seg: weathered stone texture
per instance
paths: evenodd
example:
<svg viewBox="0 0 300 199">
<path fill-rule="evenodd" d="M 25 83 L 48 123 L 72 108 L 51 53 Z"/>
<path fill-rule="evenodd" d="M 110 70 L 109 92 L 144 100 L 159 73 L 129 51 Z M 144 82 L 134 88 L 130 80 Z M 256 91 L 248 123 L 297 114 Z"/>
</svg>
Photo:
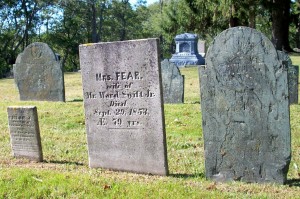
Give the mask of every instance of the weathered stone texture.
<svg viewBox="0 0 300 199">
<path fill-rule="evenodd" d="M 199 72 L 201 84 L 201 101 L 202 119 L 205 147 L 205 165 L 207 178 L 217 181 L 223 181 L 238 180 L 248 182 L 275 182 L 281 184 L 285 182 L 291 157 L 291 147 L 287 79 L 287 71 L 282 64 L 272 43 L 261 33 L 253 29 L 245 27 L 237 27 L 225 30 L 215 38 L 208 50 L 206 57 L 207 65 L 199 68 Z"/>
<path fill-rule="evenodd" d="M 35 42 L 26 47 L 24 51 L 18 55 L 16 62 L 14 66 L 14 74 L 15 82 L 18 88 L 20 96 L 20 100 L 25 101 L 65 101 L 65 97 L 64 80 L 63 72 L 60 61 L 56 59 L 57 57 L 48 45 L 40 42 Z"/>
<path fill-rule="evenodd" d="M 166 59 L 161 63 L 162 78 L 163 92 L 164 103 L 183 103 L 184 101 L 184 76 L 181 75 L 179 70 L 177 66 Z"/>
<path fill-rule="evenodd" d="M 160 64 L 157 39 L 141 40 L 90 44 L 80 45 L 80 61 L 83 85 L 84 103 L 90 167 L 99 167 L 123 171 L 129 171 L 139 173 L 148 173 L 162 175 L 167 175 L 168 171 L 163 107 L 162 98 L 162 91 L 160 69 Z"/>
<path fill-rule="evenodd" d="M 292 104 L 298 104 L 298 92 L 299 66 L 295 65 L 292 65 L 292 62 L 290 58 L 287 54 L 282 51 L 277 51 L 279 56 L 279 58 L 287 68 L 288 72 L 288 81 L 289 99 L 289 103 Z"/>
<path fill-rule="evenodd" d="M 8 115 L 8 119 L 10 134 L 12 150 L 14 157 L 21 157 L 36 161 L 43 161 L 42 149 L 40 135 L 38 119 L 37 112 L 37 108 L 34 106 L 26 106 L 16 107 L 12 106 L 7 108 Z"/>
</svg>

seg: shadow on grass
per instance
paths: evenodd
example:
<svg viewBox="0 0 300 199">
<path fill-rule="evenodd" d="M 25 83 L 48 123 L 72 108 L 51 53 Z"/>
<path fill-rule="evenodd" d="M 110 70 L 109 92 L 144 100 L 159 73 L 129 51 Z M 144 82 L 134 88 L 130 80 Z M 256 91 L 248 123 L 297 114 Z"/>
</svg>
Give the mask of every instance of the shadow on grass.
<svg viewBox="0 0 300 199">
<path fill-rule="evenodd" d="M 200 101 L 193 101 L 191 102 L 186 102 L 183 104 L 200 104 Z"/>
<path fill-rule="evenodd" d="M 169 176 L 177 178 L 189 179 L 192 178 L 205 178 L 205 177 L 204 173 L 187 174 L 182 174 L 178 173 L 180 174 L 169 174 Z"/>
<path fill-rule="evenodd" d="M 82 99 L 76 98 L 78 99 L 74 99 L 67 102 L 82 102 L 84 100 Z"/>
<path fill-rule="evenodd" d="M 291 186 L 289 187 L 295 186 L 300 187 L 300 179 L 288 179 L 286 185 Z"/>
<path fill-rule="evenodd" d="M 47 161 L 46 163 L 63 164 L 66 164 L 79 166 L 83 166 L 85 164 L 76 162 L 62 161 L 58 161 L 52 160 L 54 161 Z"/>
</svg>

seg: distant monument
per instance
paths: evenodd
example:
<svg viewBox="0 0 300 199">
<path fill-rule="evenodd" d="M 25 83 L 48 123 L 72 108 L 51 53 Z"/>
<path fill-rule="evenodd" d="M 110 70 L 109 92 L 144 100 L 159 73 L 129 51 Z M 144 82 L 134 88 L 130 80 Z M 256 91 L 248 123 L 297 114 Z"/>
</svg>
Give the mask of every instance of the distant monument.
<svg viewBox="0 0 300 199">
<path fill-rule="evenodd" d="M 177 66 L 169 61 L 170 60 L 165 59 L 162 63 L 161 61 L 162 80 L 163 90 L 164 103 L 183 103 L 184 101 L 184 76 L 180 74 L 180 72 Z"/>
<path fill-rule="evenodd" d="M 79 49 L 83 88 L 85 115 L 89 156 L 89 165 L 93 168 L 99 167 L 116 170 L 150 174 L 167 175 L 168 171 L 164 117 L 159 54 L 158 43 L 159 39 L 145 39 L 141 40 L 88 44 L 80 45 Z"/>
<path fill-rule="evenodd" d="M 185 33 L 183 34 L 177 35 L 175 38 L 176 47 L 176 51 L 175 53 L 170 60 L 170 62 L 174 63 L 175 65 L 179 67 L 183 67 L 187 65 L 201 65 L 205 64 L 205 60 L 204 59 L 198 52 L 198 46 L 197 44 L 198 40 L 198 36 L 195 34 Z"/>
<path fill-rule="evenodd" d="M 206 53 L 206 66 L 201 66 L 199 72 L 201 84 L 201 105 L 205 152 L 205 165 L 207 178 L 218 181 L 266 182 L 284 184 L 287 179 L 287 175 L 291 158 L 291 142 L 289 112 L 287 71 L 279 57 L 277 52 L 270 40 L 257 30 L 246 27 L 236 27 L 225 30 L 216 37 Z"/>
<path fill-rule="evenodd" d="M 47 44 L 39 42 L 34 43 L 26 47 L 24 51 L 17 56 L 16 62 L 14 66 L 14 74 L 15 82 L 18 88 L 20 96 L 20 100 L 25 101 L 65 101 L 64 77 L 62 67 L 58 57 L 51 49 Z"/>
<path fill-rule="evenodd" d="M 40 162 L 43 161 L 43 158 L 41 142 L 39 126 L 37 112 L 37 108 L 34 106 L 21 106 L 15 107 L 16 106 L 11 106 L 7 108 L 8 116 L 8 121 L 10 133 L 11 143 L 13 154 L 16 158 L 21 157 Z"/>
</svg>

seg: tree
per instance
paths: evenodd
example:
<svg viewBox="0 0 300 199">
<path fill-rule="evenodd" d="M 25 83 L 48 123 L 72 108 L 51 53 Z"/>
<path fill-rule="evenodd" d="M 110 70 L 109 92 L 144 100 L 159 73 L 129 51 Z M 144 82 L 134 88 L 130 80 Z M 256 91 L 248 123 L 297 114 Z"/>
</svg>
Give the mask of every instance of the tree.
<svg viewBox="0 0 300 199">
<path fill-rule="evenodd" d="M 131 6 L 128 0 L 112 0 L 111 9 L 109 10 L 110 20 L 110 28 L 112 36 L 112 40 L 122 41 L 131 38 L 132 40 L 132 36 L 137 30 L 133 29 L 135 21 L 134 20 L 136 16 L 136 15 Z"/>
<path fill-rule="evenodd" d="M 262 16 L 266 16 L 265 11 L 269 12 L 272 24 L 272 41 L 275 46 L 278 50 L 292 51 L 289 44 L 289 34 L 290 18 L 291 6 L 290 8 L 291 0 L 270 0 L 266 1 L 262 0 L 219 0 L 221 1 L 213 0 L 185 0 L 188 5 L 193 12 L 201 16 L 197 20 L 202 21 L 208 20 L 205 17 L 207 12 L 214 15 L 212 23 L 218 23 L 218 20 L 224 18 L 228 21 L 229 27 L 238 26 L 248 26 L 256 29 L 256 21 L 258 17 L 261 21 Z M 265 21 L 269 20 L 267 18 L 262 19 Z"/>
<path fill-rule="evenodd" d="M 29 45 L 36 35 L 38 30 L 37 26 L 41 23 L 42 19 L 42 11 L 53 4 L 56 1 L 44 0 L 2 0 L 0 4 L 0 44 L 0 77 L 4 75 L 10 68 L 14 63 L 18 53 L 22 51 L 27 45 Z"/>
<path fill-rule="evenodd" d="M 48 33 L 44 33 L 42 40 L 46 41 L 52 48 L 61 55 L 63 68 L 67 71 L 75 71 L 79 69 L 79 63 L 78 48 L 79 44 L 84 43 L 88 43 L 93 37 L 89 37 L 91 33 L 87 27 L 89 24 L 87 24 L 88 12 L 88 4 L 84 1 L 60 1 L 57 10 L 60 13 Z"/>
<path fill-rule="evenodd" d="M 289 36 L 290 16 L 290 8 L 291 10 L 290 3 L 292 3 L 288 0 L 273 0 L 270 6 L 271 11 L 272 15 L 272 41 L 275 46 L 276 50 L 283 50 L 288 52 L 292 52 L 293 51 L 290 46 L 289 43 Z"/>
</svg>

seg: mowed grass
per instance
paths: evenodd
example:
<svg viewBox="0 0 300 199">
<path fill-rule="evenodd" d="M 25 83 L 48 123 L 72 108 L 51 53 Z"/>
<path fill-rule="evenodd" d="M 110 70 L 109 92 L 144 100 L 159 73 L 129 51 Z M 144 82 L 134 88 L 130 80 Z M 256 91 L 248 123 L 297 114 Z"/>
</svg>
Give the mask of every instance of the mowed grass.
<svg viewBox="0 0 300 199">
<path fill-rule="evenodd" d="M 204 144 L 201 123 L 200 98 L 198 72 L 197 68 L 184 68 L 180 70 L 185 76 L 185 104 L 165 104 L 165 112 L 168 158 L 170 175 L 166 177 L 119 172 L 100 169 L 89 169 L 88 164 L 88 158 L 82 95 L 81 77 L 80 73 L 65 73 L 66 102 L 23 102 L 19 101 L 18 91 L 15 87 L 13 79 L 0 79 L 0 194 L 0 198 L 300 198 L 300 182 L 299 178 L 300 160 L 300 105 L 291 105 L 292 159 L 288 175 L 288 185 L 262 184 L 249 184 L 238 182 L 224 183 L 215 183 L 205 179 L 204 166 Z M 11 155 L 11 151 L 6 108 L 12 105 L 37 105 L 44 157 L 44 162 L 40 163 L 31 162 L 24 159 L 16 159 Z M 300 65 L 300 57 L 292 57 L 293 63 Z"/>
</svg>

